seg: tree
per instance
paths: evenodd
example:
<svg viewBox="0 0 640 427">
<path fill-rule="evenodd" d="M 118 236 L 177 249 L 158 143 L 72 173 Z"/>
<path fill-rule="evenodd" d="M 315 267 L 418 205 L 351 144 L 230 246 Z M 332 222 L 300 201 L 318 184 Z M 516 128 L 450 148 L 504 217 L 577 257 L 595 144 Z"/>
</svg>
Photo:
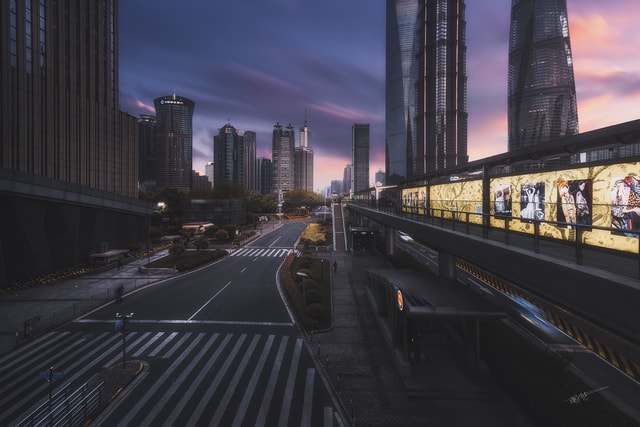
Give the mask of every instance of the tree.
<svg viewBox="0 0 640 427">
<path fill-rule="evenodd" d="M 235 183 L 225 182 L 215 185 L 213 190 L 212 197 L 218 199 L 247 199 L 248 195 L 248 191 L 243 185 Z"/>
</svg>

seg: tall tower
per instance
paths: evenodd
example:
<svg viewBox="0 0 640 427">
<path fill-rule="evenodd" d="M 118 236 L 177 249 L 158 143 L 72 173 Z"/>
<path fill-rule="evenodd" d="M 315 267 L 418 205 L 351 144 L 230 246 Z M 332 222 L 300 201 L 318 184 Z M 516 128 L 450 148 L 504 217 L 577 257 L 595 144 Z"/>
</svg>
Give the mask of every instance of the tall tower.
<svg viewBox="0 0 640 427">
<path fill-rule="evenodd" d="M 314 154 L 313 150 L 308 146 L 309 142 L 310 132 L 306 118 L 305 119 L 304 126 L 300 130 L 300 146 L 295 148 L 294 159 L 294 188 L 311 192 L 313 192 L 313 176 Z"/>
<path fill-rule="evenodd" d="M 416 94 L 418 109 L 415 145 L 409 147 L 409 176 L 414 177 L 441 169 L 468 163 L 467 144 L 467 120 L 466 34 L 465 5 L 464 0 L 425 0 L 420 11 L 420 36 L 418 54 L 418 78 L 416 82 Z"/>
<path fill-rule="evenodd" d="M 370 128 L 369 124 L 354 124 L 352 127 L 352 163 L 353 167 L 352 174 L 352 180 L 353 184 L 351 187 L 353 192 L 357 192 L 369 188 L 369 164 Z"/>
<path fill-rule="evenodd" d="M 420 0 L 387 0 L 386 7 L 386 72 L 385 95 L 385 159 L 386 181 L 391 184 L 397 184 L 407 178 L 408 147 L 416 147 L 416 108 L 415 85 L 417 77 L 417 68 L 416 53 L 419 45 L 418 30 L 419 21 L 418 16 Z M 348 193 L 347 187 L 344 193 Z"/>
<path fill-rule="evenodd" d="M 138 124 L 139 137 L 138 152 L 138 173 L 139 187 L 144 191 L 155 191 L 156 187 L 156 177 L 157 173 L 156 162 L 156 148 L 155 143 L 156 121 L 155 116 L 149 115 L 141 115 Z"/>
<path fill-rule="evenodd" d="M 236 129 L 228 123 L 219 130 L 219 134 L 214 137 L 214 187 L 223 183 L 237 183 L 246 187 L 245 158 L 245 142 L 243 136 L 239 135 Z"/>
<path fill-rule="evenodd" d="M 255 131 L 245 131 L 243 135 L 244 143 L 244 182 L 247 189 L 250 193 L 255 194 L 257 190 L 256 185 L 256 150 L 257 136 Z"/>
<path fill-rule="evenodd" d="M 512 151 L 547 142 L 553 139 L 578 133 L 578 120 L 576 96 L 568 22 L 566 0 L 512 0 L 509 46 L 508 99 L 508 150 Z"/>
<path fill-rule="evenodd" d="M 157 189 L 174 188 L 184 192 L 189 192 L 191 188 L 192 156 L 192 119 L 195 103 L 191 100 L 174 94 L 157 98 L 154 101 L 156 113 L 157 170 Z"/>
<path fill-rule="evenodd" d="M 272 186 L 272 190 L 280 194 L 294 189 L 293 185 L 294 171 L 294 158 L 295 136 L 294 128 L 289 124 L 285 129 L 278 122 L 274 127 L 272 138 L 272 171 L 273 177 Z"/>
</svg>

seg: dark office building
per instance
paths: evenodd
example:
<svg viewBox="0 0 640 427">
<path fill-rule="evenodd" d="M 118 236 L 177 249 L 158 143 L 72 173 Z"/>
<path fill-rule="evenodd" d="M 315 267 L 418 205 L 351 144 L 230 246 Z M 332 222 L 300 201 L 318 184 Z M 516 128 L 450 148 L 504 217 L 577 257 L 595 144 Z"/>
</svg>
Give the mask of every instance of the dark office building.
<svg viewBox="0 0 640 427">
<path fill-rule="evenodd" d="M 508 150 L 512 151 L 548 142 L 558 138 L 578 133 L 578 114 L 568 22 L 566 0 L 522 0 L 512 2 L 509 47 L 508 104 Z"/>
<path fill-rule="evenodd" d="M 219 134 L 214 137 L 214 188 L 218 185 L 225 183 L 235 183 L 246 187 L 245 158 L 245 144 L 244 137 L 238 134 L 237 129 L 228 124 L 219 129 Z"/>
<path fill-rule="evenodd" d="M 274 127 L 272 138 L 272 191 L 282 194 L 294 189 L 294 160 L 295 132 L 293 126 L 290 124 L 284 128 L 278 122 Z"/>
<path fill-rule="evenodd" d="M 354 124 L 352 127 L 352 181 L 353 183 L 352 188 L 353 192 L 356 192 L 364 190 L 370 187 L 369 176 L 369 158 L 370 136 L 370 128 L 369 124 Z"/>
<path fill-rule="evenodd" d="M 420 31 L 418 57 L 418 79 L 416 84 L 418 112 L 416 120 L 417 134 L 415 146 L 410 146 L 408 168 L 410 177 L 415 177 L 438 170 L 468 163 L 467 144 L 467 123 L 468 119 L 467 106 L 466 46 L 465 2 L 461 0 L 426 0 L 420 8 L 420 21 L 425 27 Z"/>
<path fill-rule="evenodd" d="M 132 243 L 146 240 L 151 207 L 138 201 L 138 120 L 119 110 L 118 61 L 118 0 L 97 2 L 80 0 L 54 1 L 26 1 L 2 0 L 0 5 L 0 154 L 0 286 L 25 281 L 31 277 L 87 262 L 90 254 L 109 248 L 128 248 Z"/>
<path fill-rule="evenodd" d="M 256 187 L 256 154 L 257 134 L 253 131 L 246 131 L 243 133 L 244 145 L 244 180 L 246 188 L 251 194 L 255 194 L 257 192 Z"/>
<path fill-rule="evenodd" d="M 141 115 L 138 124 L 139 135 L 138 154 L 138 164 L 139 188 L 143 191 L 156 191 L 156 176 L 157 172 L 156 163 L 156 150 L 155 141 L 156 123 L 155 116 L 149 115 Z"/>
<path fill-rule="evenodd" d="M 387 0 L 386 117 L 385 143 L 386 155 L 386 184 L 395 184 L 406 178 L 413 178 L 436 170 L 468 163 L 467 144 L 467 114 L 466 38 L 465 2 L 461 0 Z"/>
<path fill-rule="evenodd" d="M 158 97 L 154 101 L 156 117 L 157 189 L 173 188 L 183 192 L 189 192 L 191 188 L 192 154 L 193 137 L 192 132 L 192 119 L 195 103 L 191 100 L 174 94 L 168 96 Z"/>
<path fill-rule="evenodd" d="M 261 157 L 256 160 L 256 188 L 259 194 L 267 194 L 271 192 L 273 187 L 272 182 L 272 163 L 271 159 Z"/>
</svg>

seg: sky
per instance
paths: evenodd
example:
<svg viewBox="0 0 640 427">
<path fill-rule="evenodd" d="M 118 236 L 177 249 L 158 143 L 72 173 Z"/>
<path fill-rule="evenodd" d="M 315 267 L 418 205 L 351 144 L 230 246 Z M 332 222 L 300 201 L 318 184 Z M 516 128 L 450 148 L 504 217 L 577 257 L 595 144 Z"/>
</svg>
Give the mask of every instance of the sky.
<svg viewBox="0 0 640 427">
<path fill-rule="evenodd" d="M 384 170 L 385 0 L 257 0 L 253 1 L 149 0 L 121 0 L 119 4 L 119 69 L 121 110 L 133 115 L 154 114 L 153 99 L 174 93 L 191 99 L 196 103 L 193 120 L 193 169 L 204 175 L 205 163 L 213 161 L 213 138 L 227 122 L 240 132 L 253 131 L 257 132 L 257 156 L 271 158 L 272 131 L 276 123 L 295 126 L 298 146 L 300 129 L 306 120 L 311 131 L 309 145 L 314 151 L 314 190 L 321 192 L 334 180 L 342 180 L 344 167 L 351 162 L 351 130 L 354 123 L 370 123 L 370 172 L 372 184 L 375 172 Z M 640 119 L 640 30 L 640 2 L 636 0 L 568 0 L 569 25 L 577 93 L 579 131 L 584 132 L 633 120 Z M 467 0 L 468 153 L 471 161 L 507 152 L 507 74 L 509 21 L 511 0 Z"/>
</svg>

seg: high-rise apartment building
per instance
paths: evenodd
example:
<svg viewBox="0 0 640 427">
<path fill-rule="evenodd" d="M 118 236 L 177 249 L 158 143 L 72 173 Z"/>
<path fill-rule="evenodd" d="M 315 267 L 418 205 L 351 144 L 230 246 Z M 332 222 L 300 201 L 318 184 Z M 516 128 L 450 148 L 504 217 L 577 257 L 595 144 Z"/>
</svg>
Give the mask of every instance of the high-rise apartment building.
<svg viewBox="0 0 640 427">
<path fill-rule="evenodd" d="M 300 130 L 300 147 L 295 147 L 294 156 L 294 189 L 298 189 L 313 192 L 313 179 L 314 151 L 309 147 L 310 131 L 306 119 L 304 125 Z"/>
<path fill-rule="evenodd" d="M 353 192 L 365 190 L 370 187 L 369 178 L 369 158 L 370 136 L 370 128 L 369 124 L 354 124 L 352 127 L 352 184 L 351 188 Z"/>
<path fill-rule="evenodd" d="M 385 143 L 386 155 L 386 184 L 394 184 L 404 179 L 417 177 L 436 170 L 468 163 L 467 144 L 467 114 L 466 39 L 465 2 L 461 0 L 387 0 L 386 117 Z"/>
<path fill-rule="evenodd" d="M 271 192 L 273 187 L 272 182 L 272 163 L 271 159 L 261 157 L 256 159 L 256 188 L 259 194 L 267 194 Z"/>
<path fill-rule="evenodd" d="M 246 187 L 245 158 L 245 144 L 244 137 L 238 134 L 237 130 L 228 123 L 219 130 L 218 135 L 214 136 L 214 162 L 215 166 L 214 175 L 214 187 L 224 183 L 236 183 Z"/>
<path fill-rule="evenodd" d="M 174 94 L 168 96 L 158 97 L 154 101 L 156 116 L 157 189 L 161 190 L 165 188 L 173 188 L 183 192 L 189 192 L 191 188 L 192 154 L 193 137 L 192 120 L 195 104 L 192 100 Z"/>
<path fill-rule="evenodd" d="M 207 162 L 205 166 L 205 175 L 206 175 L 208 179 L 210 184 L 210 188 L 213 188 L 214 178 L 214 163 L 212 162 Z"/>
<path fill-rule="evenodd" d="M 566 0 L 520 0 L 512 2 L 509 45 L 508 100 L 508 150 L 512 151 L 550 141 L 565 136 L 578 134 L 578 117 L 576 96 L 567 12 Z"/>
<path fill-rule="evenodd" d="M 243 133 L 244 145 L 244 182 L 249 193 L 254 194 L 256 193 L 256 152 L 257 136 L 255 131 L 246 131 Z"/>
<path fill-rule="evenodd" d="M 138 172 L 139 188 L 143 191 L 156 191 L 156 152 L 155 141 L 156 123 L 155 116 L 149 115 L 141 115 L 138 124 L 139 137 L 138 150 Z"/>
<path fill-rule="evenodd" d="M 293 190 L 294 168 L 295 130 L 291 124 L 284 127 L 278 123 L 274 127 L 272 137 L 272 191 L 282 194 L 288 191 Z"/>
</svg>

